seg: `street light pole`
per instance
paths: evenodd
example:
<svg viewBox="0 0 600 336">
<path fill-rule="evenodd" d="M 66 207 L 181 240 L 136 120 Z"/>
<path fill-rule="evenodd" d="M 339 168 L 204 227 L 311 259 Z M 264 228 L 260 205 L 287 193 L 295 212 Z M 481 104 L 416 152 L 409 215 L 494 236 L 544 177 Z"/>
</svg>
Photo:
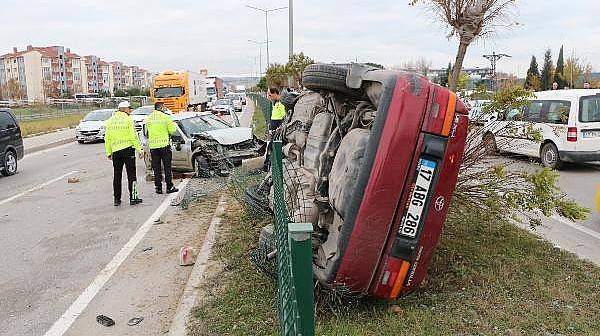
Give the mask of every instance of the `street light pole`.
<svg viewBox="0 0 600 336">
<path fill-rule="evenodd" d="M 289 59 L 291 59 L 293 55 L 294 50 L 293 39 L 293 0 L 289 0 Z"/>
<path fill-rule="evenodd" d="M 248 5 L 245 6 L 247 7 L 256 10 L 261 11 L 265 13 L 265 19 L 266 39 L 267 60 L 266 68 L 268 68 L 270 63 L 269 47 L 268 18 L 268 13 L 271 12 L 279 10 L 287 9 L 289 7 L 284 7 L 269 9 L 260 8 Z"/>
<path fill-rule="evenodd" d="M 248 42 L 255 44 L 259 46 L 259 65 L 260 73 L 262 76 L 262 46 L 263 44 L 267 44 L 267 41 L 265 41 L 261 42 L 249 39 Z"/>
</svg>

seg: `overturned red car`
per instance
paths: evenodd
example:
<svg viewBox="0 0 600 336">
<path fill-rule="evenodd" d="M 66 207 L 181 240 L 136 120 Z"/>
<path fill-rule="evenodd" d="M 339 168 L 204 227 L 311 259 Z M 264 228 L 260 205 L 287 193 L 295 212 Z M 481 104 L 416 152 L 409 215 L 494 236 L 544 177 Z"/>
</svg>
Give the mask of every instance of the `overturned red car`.
<svg viewBox="0 0 600 336">
<path fill-rule="evenodd" d="M 313 267 L 315 278 L 326 286 L 341 287 L 356 295 L 366 295 L 384 299 L 392 299 L 415 290 L 426 276 L 428 265 L 437 245 L 455 186 L 467 136 L 468 110 L 453 92 L 413 73 L 377 69 L 359 64 L 345 65 L 314 64 L 307 67 L 303 74 L 302 83 L 308 90 L 297 95 L 283 94 L 282 101 L 289 110 L 281 134 L 284 146 L 284 186 L 290 221 L 313 223 Z M 269 183 L 264 183 L 247 192 L 255 204 L 262 194 L 269 204 Z M 270 229 L 264 228 L 262 238 L 267 237 Z"/>
</svg>

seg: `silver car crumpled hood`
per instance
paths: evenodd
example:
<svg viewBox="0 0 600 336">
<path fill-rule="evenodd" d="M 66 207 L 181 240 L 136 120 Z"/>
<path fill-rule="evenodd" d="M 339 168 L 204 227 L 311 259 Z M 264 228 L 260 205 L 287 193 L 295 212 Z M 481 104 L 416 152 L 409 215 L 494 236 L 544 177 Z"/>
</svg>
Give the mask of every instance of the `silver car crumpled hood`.
<svg viewBox="0 0 600 336">
<path fill-rule="evenodd" d="M 224 145 L 231 145 L 241 143 L 252 139 L 253 137 L 251 128 L 233 127 L 235 128 L 230 128 L 208 131 L 204 132 L 209 135 L 216 140 L 219 144 Z"/>
</svg>

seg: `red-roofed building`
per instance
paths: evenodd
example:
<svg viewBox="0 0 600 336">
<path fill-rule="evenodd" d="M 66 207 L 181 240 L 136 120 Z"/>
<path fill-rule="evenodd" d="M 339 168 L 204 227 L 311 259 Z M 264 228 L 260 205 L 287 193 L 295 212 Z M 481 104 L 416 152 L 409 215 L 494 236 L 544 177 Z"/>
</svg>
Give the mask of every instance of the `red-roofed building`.
<svg viewBox="0 0 600 336">
<path fill-rule="evenodd" d="M 115 89 L 126 89 L 132 87 L 147 88 L 151 87 L 151 76 L 147 71 L 138 67 L 127 66 L 120 62 L 104 62 L 96 55 L 81 56 L 62 46 L 39 47 L 27 46 L 26 50 L 18 51 L 15 46 L 12 52 L 0 56 L 0 99 L 23 99 L 43 101 L 48 98 L 68 97 L 80 93 L 99 93 L 106 92 L 112 95 Z"/>
</svg>

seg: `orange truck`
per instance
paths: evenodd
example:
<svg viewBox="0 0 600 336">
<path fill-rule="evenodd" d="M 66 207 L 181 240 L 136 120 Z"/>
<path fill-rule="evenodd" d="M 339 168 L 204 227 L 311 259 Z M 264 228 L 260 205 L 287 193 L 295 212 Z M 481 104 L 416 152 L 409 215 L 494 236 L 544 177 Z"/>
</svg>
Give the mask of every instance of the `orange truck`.
<svg viewBox="0 0 600 336">
<path fill-rule="evenodd" d="M 183 111 L 203 111 L 207 109 L 208 99 L 206 79 L 204 75 L 188 71 L 174 71 L 168 70 L 154 77 L 152 96 L 154 102 L 163 102 L 165 106 L 175 113 Z"/>
</svg>

